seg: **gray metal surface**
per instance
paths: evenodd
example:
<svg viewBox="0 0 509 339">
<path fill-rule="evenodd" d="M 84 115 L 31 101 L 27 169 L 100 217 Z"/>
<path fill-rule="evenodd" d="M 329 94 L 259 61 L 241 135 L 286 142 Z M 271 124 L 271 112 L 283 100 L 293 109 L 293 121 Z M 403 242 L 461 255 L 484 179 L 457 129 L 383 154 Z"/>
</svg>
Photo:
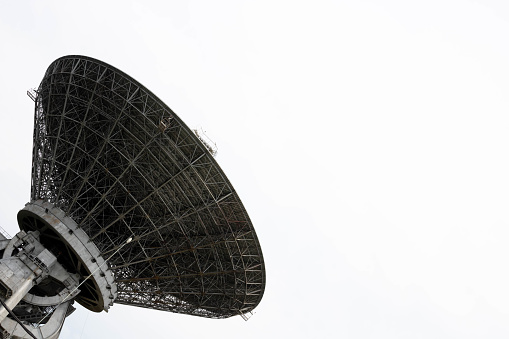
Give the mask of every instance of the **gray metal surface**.
<svg viewBox="0 0 509 339">
<path fill-rule="evenodd" d="M 20 230 L 7 244 L 3 243 L 0 250 L 0 338 L 34 338 L 57 339 L 65 319 L 73 310 L 72 301 L 81 290 L 79 290 L 79 275 L 67 272 L 61 264 L 57 261 L 57 257 L 41 244 L 38 231 L 26 233 Z"/>
<path fill-rule="evenodd" d="M 98 312 L 108 309 L 112 305 L 116 295 L 116 286 L 113 276 L 99 250 L 82 229 L 78 228 L 76 223 L 61 210 L 50 203 L 39 200 L 28 204 L 18 214 L 18 222 L 25 230 L 35 230 L 41 233 L 41 241 L 55 253 L 59 253 L 59 261 L 71 272 L 79 275 L 84 282 L 80 288 L 82 291 L 76 300 L 81 304 L 91 310 Z M 49 300 L 45 298 L 47 305 L 57 305 L 61 300 Z"/>
<path fill-rule="evenodd" d="M 37 91 L 35 115 L 31 202 L 43 199 L 62 210 L 96 245 L 102 257 L 107 258 L 133 236 L 132 241 L 109 260 L 109 267 L 113 273 L 117 287 L 117 303 L 213 318 L 222 318 L 249 312 L 260 303 L 265 287 L 265 271 L 262 253 L 252 224 L 236 192 L 206 147 L 175 113 L 143 86 L 121 71 L 100 61 L 81 56 L 66 56 L 55 61 L 50 65 Z M 19 226 L 25 230 L 41 230 L 41 242 L 50 243 L 55 236 L 40 224 L 23 223 Z M 91 273 L 81 266 L 78 271 L 82 276 Z"/>
</svg>

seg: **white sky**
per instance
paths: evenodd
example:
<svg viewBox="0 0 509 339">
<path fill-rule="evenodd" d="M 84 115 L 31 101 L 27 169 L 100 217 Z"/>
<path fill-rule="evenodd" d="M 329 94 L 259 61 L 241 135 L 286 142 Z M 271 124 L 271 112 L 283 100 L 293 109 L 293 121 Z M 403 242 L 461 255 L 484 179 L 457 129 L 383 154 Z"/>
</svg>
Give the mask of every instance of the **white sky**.
<svg viewBox="0 0 509 339">
<path fill-rule="evenodd" d="M 265 296 L 249 322 L 240 319 L 213 320 L 117 305 L 108 313 L 95 314 L 80 308 L 66 322 L 61 338 L 312 338 L 507 338 L 509 334 L 509 116 L 509 2 L 500 0 L 352 1 L 247 1 L 0 1 L 0 225 L 12 235 L 17 232 L 16 213 L 29 200 L 33 115 L 33 102 L 25 95 L 28 88 L 37 87 L 48 65 L 59 56 L 79 53 L 105 61 L 134 77 L 166 102 L 190 127 L 203 127 L 219 147 L 218 161 L 242 198 L 259 236 L 266 263 L 267 281 Z"/>
</svg>

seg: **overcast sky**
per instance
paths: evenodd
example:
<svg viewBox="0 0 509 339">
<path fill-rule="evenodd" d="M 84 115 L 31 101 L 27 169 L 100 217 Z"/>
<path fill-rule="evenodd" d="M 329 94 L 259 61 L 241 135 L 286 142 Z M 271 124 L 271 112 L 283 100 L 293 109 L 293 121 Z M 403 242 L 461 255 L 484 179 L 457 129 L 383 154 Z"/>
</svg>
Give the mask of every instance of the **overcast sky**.
<svg viewBox="0 0 509 339">
<path fill-rule="evenodd" d="M 434 0 L 228 1 L 0 1 L 0 225 L 13 236 L 17 231 L 16 213 L 30 199 L 30 174 L 34 106 L 25 91 L 38 85 L 51 61 L 66 54 L 82 54 L 107 62 L 137 79 L 170 106 L 190 128 L 202 127 L 219 148 L 216 159 L 240 195 L 257 231 L 266 263 L 267 284 L 264 297 L 248 323 L 237 317 L 222 321 L 116 305 L 107 313 L 94 314 L 80 307 L 67 319 L 61 338 L 336 338 L 509 338 L 509 97 L 509 2 L 493 0 L 468 1 Z"/>
</svg>

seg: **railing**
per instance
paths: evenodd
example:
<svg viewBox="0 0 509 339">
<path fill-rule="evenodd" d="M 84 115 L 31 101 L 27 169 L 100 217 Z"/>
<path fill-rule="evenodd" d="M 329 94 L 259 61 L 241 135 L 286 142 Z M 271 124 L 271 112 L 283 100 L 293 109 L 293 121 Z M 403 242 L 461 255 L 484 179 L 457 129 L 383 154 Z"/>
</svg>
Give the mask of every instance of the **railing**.
<svg viewBox="0 0 509 339">
<path fill-rule="evenodd" d="M 193 129 L 194 132 L 197 137 L 207 149 L 212 156 L 215 156 L 217 153 L 217 146 L 205 133 L 201 127 L 199 132 L 197 129 Z"/>
<path fill-rule="evenodd" d="M 12 238 L 1 226 L 0 229 L 0 234 L 4 236 L 7 239 L 12 239 Z"/>
<path fill-rule="evenodd" d="M 35 103 L 37 95 L 37 91 L 34 89 L 31 89 L 27 90 L 27 94 Z"/>
<path fill-rule="evenodd" d="M 239 309 L 239 313 L 241 317 L 242 317 L 244 321 L 248 321 L 254 314 L 254 313 L 250 311 L 247 313 L 242 313 Z"/>
</svg>

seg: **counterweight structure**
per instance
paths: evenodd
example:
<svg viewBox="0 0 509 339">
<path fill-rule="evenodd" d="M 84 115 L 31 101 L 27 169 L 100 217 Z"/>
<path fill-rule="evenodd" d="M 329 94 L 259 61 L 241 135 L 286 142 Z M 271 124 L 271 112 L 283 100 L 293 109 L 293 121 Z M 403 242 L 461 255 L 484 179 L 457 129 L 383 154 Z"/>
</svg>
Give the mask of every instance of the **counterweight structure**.
<svg viewBox="0 0 509 339">
<path fill-rule="evenodd" d="M 265 273 L 263 257 L 252 223 L 236 192 L 214 159 L 210 148 L 186 126 L 172 110 L 142 85 L 121 71 L 103 62 L 85 56 L 68 56 L 57 59 L 50 65 L 36 93 L 31 200 L 17 215 L 21 232 L 12 239 L 0 240 L 3 256 L 0 262 L 0 297 L 15 314 L 1 318 L 4 308 L 0 308 L 0 326 L 6 336 L 13 335 L 14 315 L 21 317 L 37 313 L 25 322 L 38 338 L 57 338 L 64 319 L 71 312 L 73 299 L 91 311 L 100 312 L 117 303 L 212 318 L 224 318 L 249 313 L 261 300 L 265 285 Z M 1 275 L 5 272 L 31 272 L 32 276 L 13 282 Z M 56 328 L 50 333 L 43 334 L 41 328 Z M 13 337 L 23 337 L 19 327 Z M 6 263 L 14 267 L 3 269 Z"/>
</svg>

